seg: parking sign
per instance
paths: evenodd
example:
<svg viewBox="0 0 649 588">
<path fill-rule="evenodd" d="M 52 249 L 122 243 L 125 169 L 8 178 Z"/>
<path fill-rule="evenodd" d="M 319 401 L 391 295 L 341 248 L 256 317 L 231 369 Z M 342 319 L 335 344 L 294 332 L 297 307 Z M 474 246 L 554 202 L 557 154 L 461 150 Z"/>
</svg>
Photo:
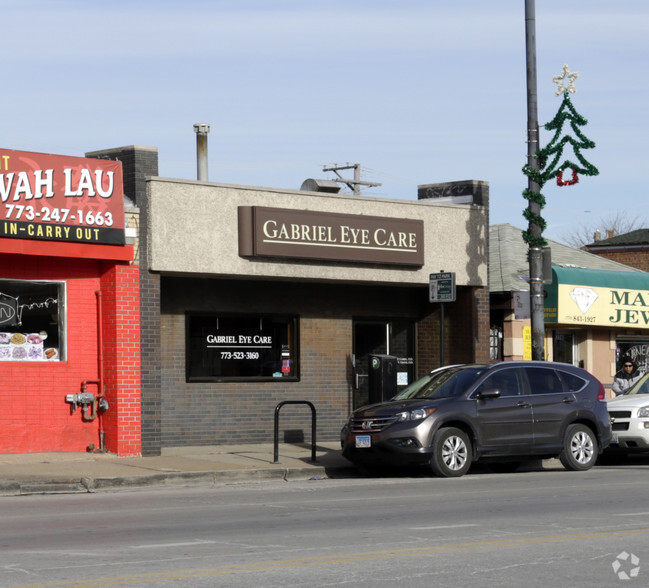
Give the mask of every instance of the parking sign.
<svg viewBox="0 0 649 588">
<path fill-rule="evenodd" d="M 429 302 L 454 302 L 456 299 L 455 276 L 455 272 L 442 272 L 438 273 L 430 274 L 429 289 Z"/>
</svg>

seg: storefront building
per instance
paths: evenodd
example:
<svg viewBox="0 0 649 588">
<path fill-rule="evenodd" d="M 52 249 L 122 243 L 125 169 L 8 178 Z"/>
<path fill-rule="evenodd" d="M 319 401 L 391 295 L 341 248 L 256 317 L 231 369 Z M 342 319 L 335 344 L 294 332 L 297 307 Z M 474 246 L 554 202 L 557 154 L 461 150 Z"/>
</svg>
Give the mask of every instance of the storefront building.
<svg viewBox="0 0 649 588">
<path fill-rule="evenodd" d="M 649 371 L 649 273 L 622 271 L 598 271 L 581 268 L 553 267 L 553 283 L 546 287 L 545 321 L 547 325 L 554 326 L 563 325 L 566 329 L 588 325 L 594 329 L 601 328 L 609 333 L 609 340 L 602 350 L 611 364 L 610 373 L 605 380 L 611 380 L 614 374 L 622 368 L 621 364 L 629 360 L 635 362 L 643 373 Z M 594 345 L 593 352 L 598 352 Z"/>
<path fill-rule="evenodd" d="M 141 214 L 142 454 L 158 455 L 164 447 L 273 442 L 275 412 L 280 403 L 291 402 L 280 411 L 280 441 L 311 439 L 311 416 L 306 401 L 316 409 L 318 440 L 335 440 L 350 411 L 372 399 L 370 356 L 393 357 L 399 388 L 439 365 L 443 348 L 445 363 L 488 360 L 487 222 L 488 200 L 485 183 L 468 182 L 463 200 L 453 197 L 409 201 L 301 190 L 285 190 L 151 177 L 146 181 L 146 196 L 137 202 Z M 430 302 L 430 274 L 443 271 L 455 274 L 456 298 L 444 307 L 444 329 L 440 328 L 441 304 Z"/>
<path fill-rule="evenodd" d="M 549 242 L 553 268 L 545 286 L 545 355 L 548 360 L 564 362 L 583 367 L 595 375 L 607 388 L 611 387 L 615 373 L 620 370 L 624 360 L 633 359 L 644 372 L 649 368 L 649 274 L 632 267 L 555 242 Z M 521 237 L 522 230 L 510 225 L 493 225 L 490 230 L 491 355 L 493 359 L 531 359 L 531 331 L 529 315 L 529 289 L 527 285 L 528 269 L 526 255 L 527 247 Z"/>
<path fill-rule="evenodd" d="M 101 450 L 124 455 L 138 455 L 141 451 L 140 411 L 139 268 L 133 264 L 133 246 L 126 244 L 126 222 L 120 162 L 0 149 L 0 194 L 2 217 L 0 224 L 0 384 L 0 453 Z"/>
<path fill-rule="evenodd" d="M 605 239 L 598 238 L 600 234 L 596 234 L 596 239 L 594 242 L 584 246 L 584 250 L 589 252 L 626 265 L 645 271 L 649 271 L 649 229 L 637 229 L 620 235 L 608 234 Z"/>
</svg>

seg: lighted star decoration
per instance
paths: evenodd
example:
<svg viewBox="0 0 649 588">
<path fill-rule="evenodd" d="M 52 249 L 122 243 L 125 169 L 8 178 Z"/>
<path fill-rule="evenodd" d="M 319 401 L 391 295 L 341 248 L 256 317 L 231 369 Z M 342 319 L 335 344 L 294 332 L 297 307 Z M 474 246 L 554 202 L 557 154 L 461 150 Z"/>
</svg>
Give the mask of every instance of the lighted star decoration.
<svg viewBox="0 0 649 588">
<path fill-rule="evenodd" d="M 576 88 L 574 84 L 575 81 L 579 75 L 578 72 L 570 72 L 568 65 L 564 65 L 561 74 L 553 77 L 553 82 L 559 85 L 554 95 L 558 96 L 566 92 L 572 93 L 576 93 Z M 567 87 L 564 85 L 564 81 L 567 77 L 568 83 Z"/>
</svg>

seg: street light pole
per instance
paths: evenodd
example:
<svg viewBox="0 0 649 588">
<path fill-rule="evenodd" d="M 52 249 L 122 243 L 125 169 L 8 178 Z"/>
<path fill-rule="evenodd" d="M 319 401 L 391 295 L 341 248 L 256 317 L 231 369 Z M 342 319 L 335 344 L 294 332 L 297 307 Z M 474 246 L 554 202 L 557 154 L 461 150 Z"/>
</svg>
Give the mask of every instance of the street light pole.
<svg viewBox="0 0 649 588">
<path fill-rule="evenodd" d="M 539 135 L 537 97 L 536 46 L 535 15 L 535 0 L 525 0 L 526 46 L 527 94 L 527 125 L 528 157 L 527 162 L 530 169 L 539 172 L 539 163 L 536 155 L 539 149 Z M 544 343 L 545 338 L 544 317 L 543 264 L 543 252 L 541 247 L 537 245 L 530 245 L 528 253 L 532 344 L 532 360 L 545 360 Z M 529 205 L 530 218 L 528 232 L 537 241 L 542 240 L 542 228 L 533 220 L 540 217 L 541 205 L 530 198 Z M 540 193 L 540 185 L 528 174 L 528 192 L 533 193 Z"/>
</svg>

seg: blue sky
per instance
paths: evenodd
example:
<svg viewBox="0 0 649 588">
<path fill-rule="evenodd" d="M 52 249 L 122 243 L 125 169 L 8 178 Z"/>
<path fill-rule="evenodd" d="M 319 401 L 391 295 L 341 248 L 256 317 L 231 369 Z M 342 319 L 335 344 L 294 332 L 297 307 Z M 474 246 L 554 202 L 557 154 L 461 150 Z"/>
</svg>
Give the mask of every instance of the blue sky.
<svg viewBox="0 0 649 588">
<path fill-rule="evenodd" d="M 418 184 L 474 179 L 490 182 L 492 224 L 506 222 L 525 229 L 523 190 L 528 183 L 521 171 L 527 156 L 524 0 L 352 0 L 320 2 L 305 0 L 112 0 L 0 0 L 3 28 L 2 148 L 81 156 L 88 151 L 134 144 L 158 147 L 161 177 L 196 178 L 194 122 L 209 122 L 209 179 L 216 182 L 298 189 L 305 178 L 332 178 L 321 169 L 332 164 L 361 163 L 362 179 L 383 184 L 363 191 L 368 196 L 416 200 Z M 596 225 L 600 218 L 621 212 L 646 219 L 647 180 L 642 176 L 649 159 L 649 144 L 645 137 L 649 124 L 649 3 L 639 0 L 536 0 L 538 111 L 541 125 L 551 120 L 561 104 L 552 81 L 566 63 L 579 74 L 572 103 L 589 124 L 581 129 L 597 146 L 581 153 L 600 170 L 600 176 L 582 178 L 577 185 L 559 188 L 553 181 L 545 185 L 547 238 L 559 240 L 576 225 Z M 542 130 L 540 143 L 547 144 L 552 134 Z"/>
</svg>

